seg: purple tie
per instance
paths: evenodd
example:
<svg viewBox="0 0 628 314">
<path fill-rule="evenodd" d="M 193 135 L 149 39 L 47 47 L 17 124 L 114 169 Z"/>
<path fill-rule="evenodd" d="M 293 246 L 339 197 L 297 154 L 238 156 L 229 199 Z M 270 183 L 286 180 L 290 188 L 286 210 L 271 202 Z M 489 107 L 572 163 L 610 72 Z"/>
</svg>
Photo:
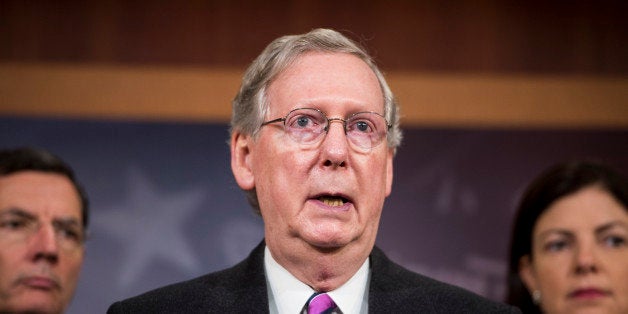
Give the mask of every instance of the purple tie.
<svg viewBox="0 0 628 314">
<path fill-rule="evenodd" d="M 329 295 L 325 293 L 315 293 L 312 297 L 311 295 L 308 305 L 308 314 L 316 314 L 329 313 L 336 308 L 336 305 Z"/>
</svg>

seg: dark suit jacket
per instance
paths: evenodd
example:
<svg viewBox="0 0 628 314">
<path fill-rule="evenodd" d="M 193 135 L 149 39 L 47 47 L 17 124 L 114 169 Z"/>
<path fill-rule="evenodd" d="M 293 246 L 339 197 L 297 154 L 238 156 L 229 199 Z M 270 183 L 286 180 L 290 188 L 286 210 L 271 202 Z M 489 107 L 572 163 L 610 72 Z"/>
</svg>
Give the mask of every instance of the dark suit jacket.
<svg viewBox="0 0 628 314">
<path fill-rule="evenodd" d="M 263 242 L 252 251 L 248 258 L 231 268 L 199 277 L 191 280 L 167 286 L 112 304 L 108 310 L 108 314 L 123 313 L 268 313 L 269 309 L 263 259 L 265 246 Z M 370 255 L 371 269 L 371 278 L 369 288 L 369 313 L 520 313 L 517 309 L 503 304 L 491 301 L 463 289 L 434 280 L 407 270 L 389 260 L 379 248 L 375 247 Z"/>
</svg>

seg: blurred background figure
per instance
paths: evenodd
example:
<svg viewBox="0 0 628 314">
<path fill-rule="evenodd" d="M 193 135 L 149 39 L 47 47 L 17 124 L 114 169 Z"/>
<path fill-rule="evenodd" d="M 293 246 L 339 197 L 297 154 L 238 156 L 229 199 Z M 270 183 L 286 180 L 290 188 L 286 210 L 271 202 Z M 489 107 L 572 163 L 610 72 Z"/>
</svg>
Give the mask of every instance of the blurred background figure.
<svg viewBox="0 0 628 314">
<path fill-rule="evenodd" d="M 76 180 L 72 169 L 62 160 L 46 151 L 27 148 L 0 151 L 0 313 L 63 313 L 72 299 L 77 282 L 84 255 L 84 243 L 88 217 L 88 207 L 87 196 Z"/>
<path fill-rule="evenodd" d="M 612 169 L 602 164 L 591 162 L 571 162 L 557 165 L 547 170 L 534 180 L 525 193 L 515 217 L 510 250 L 508 291 L 507 302 L 520 307 L 526 313 L 628 313 L 628 180 Z"/>
</svg>

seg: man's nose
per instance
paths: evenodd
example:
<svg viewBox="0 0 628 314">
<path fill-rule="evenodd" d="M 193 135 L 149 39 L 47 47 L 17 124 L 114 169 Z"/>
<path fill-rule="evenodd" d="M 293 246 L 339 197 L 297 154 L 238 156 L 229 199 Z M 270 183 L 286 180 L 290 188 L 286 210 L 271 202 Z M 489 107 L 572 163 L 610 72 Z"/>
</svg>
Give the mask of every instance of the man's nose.
<svg viewBox="0 0 628 314">
<path fill-rule="evenodd" d="M 53 226 L 48 225 L 46 226 L 41 226 L 35 233 L 32 238 L 30 242 L 32 253 L 32 257 L 33 261 L 37 261 L 44 260 L 50 263 L 56 263 L 58 260 L 59 251 L 59 247 L 56 235 L 56 232 Z"/>
<path fill-rule="evenodd" d="M 349 147 L 348 139 L 344 127 L 344 121 L 337 119 L 330 119 L 322 146 L 323 162 L 323 166 L 342 167 L 346 166 L 347 158 Z"/>
</svg>

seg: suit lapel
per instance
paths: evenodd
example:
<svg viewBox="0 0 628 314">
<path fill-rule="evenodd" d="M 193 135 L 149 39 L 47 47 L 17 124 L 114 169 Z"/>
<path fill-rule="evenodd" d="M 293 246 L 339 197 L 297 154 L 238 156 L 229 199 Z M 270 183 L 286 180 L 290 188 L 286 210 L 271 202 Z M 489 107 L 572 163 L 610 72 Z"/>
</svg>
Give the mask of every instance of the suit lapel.
<svg viewBox="0 0 628 314">
<path fill-rule="evenodd" d="M 251 253 L 246 259 L 232 269 L 234 277 L 232 288 L 234 292 L 234 296 L 236 300 L 233 307 L 233 312 L 245 313 L 268 313 L 269 310 L 266 280 L 264 269 L 264 252 L 265 244 L 263 240 Z"/>
</svg>

